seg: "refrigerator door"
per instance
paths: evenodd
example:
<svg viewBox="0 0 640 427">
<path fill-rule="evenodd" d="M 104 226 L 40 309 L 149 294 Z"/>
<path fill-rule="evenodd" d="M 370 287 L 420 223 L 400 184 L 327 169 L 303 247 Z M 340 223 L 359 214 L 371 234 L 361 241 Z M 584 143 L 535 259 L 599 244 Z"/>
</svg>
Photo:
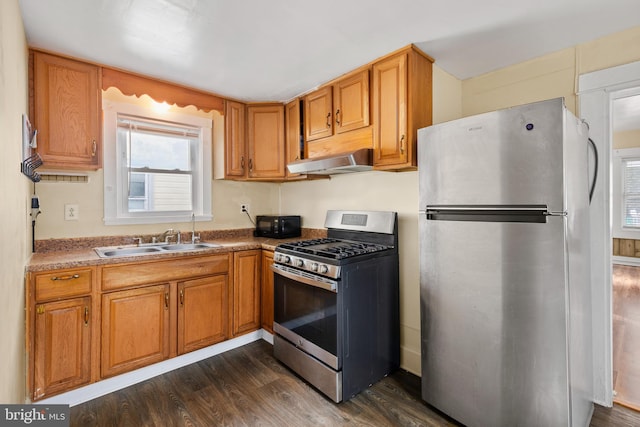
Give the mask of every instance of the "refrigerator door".
<svg viewBox="0 0 640 427">
<path fill-rule="evenodd" d="M 420 192 L 420 209 L 424 210 L 427 205 L 545 205 L 552 211 L 563 211 L 563 139 L 564 103 L 560 98 L 465 118 L 424 128 L 418 131 L 418 152 Z"/>
<path fill-rule="evenodd" d="M 566 298 L 564 235 L 566 219 L 561 216 L 547 217 L 547 222 L 459 221 L 428 219 L 423 212 L 420 216 L 421 262 L 422 394 L 425 401 L 468 426 L 566 426 L 569 422 L 566 327 L 565 304 Z"/>
</svg>

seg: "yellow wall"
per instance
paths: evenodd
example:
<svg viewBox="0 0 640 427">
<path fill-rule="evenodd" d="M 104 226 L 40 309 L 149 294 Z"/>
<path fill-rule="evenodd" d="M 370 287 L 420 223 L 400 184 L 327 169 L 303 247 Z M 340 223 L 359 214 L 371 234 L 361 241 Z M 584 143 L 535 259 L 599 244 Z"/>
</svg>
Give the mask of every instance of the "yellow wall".
<svg viewBox="0 0 640 427">
<path fill-rule="evenodd" d="M 0 403 L 22 403 L 25 395 L 24 294 L 24 268 L 30 254 L 30 223 L 28 219 L 28 204 L 30 200 L 30 181 L 20 173 L 22 130 L 22 114 L 28 112 L 27 97 L 27 50 L 21 16 L 17 0 L 2 0 L 0 4 L 0 136 L 0 188 L 2 204 L 0 211 L 0 296 L 0 340 L 1 344 L 0 359 Z"/>
<path fill-rule="evenodd" d="M 637 148 L 640 147 L 640 130 L 632 130 L 628 131 L 624 131 L 613 133 L 613 149 Z"/>
</svg>

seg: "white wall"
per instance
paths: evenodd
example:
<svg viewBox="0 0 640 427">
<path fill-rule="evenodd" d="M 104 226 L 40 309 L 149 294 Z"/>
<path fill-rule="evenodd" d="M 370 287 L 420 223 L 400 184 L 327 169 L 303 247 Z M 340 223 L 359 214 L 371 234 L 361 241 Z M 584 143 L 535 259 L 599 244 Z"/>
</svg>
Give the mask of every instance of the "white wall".
<svg viewBox="0 0 640 427">
<path fill-rule="evenodd" d="M 20 173 L 22 130 L 22 114 L 28 112 L 27 59 L 27 51 L 22 20 L 17 0 L 2 0 L 0 4 L 0 136 L 0 188 L 2 204 L 0 211 L 0 307 L 0 340 L 2 349 L 0 355 L 0 403 L 22 403 L 25 395 L 25 362 L 24 269 L 30 253 L 30 231 L 27 208 L 30 198 L 30 181 Z"/>
</svg>

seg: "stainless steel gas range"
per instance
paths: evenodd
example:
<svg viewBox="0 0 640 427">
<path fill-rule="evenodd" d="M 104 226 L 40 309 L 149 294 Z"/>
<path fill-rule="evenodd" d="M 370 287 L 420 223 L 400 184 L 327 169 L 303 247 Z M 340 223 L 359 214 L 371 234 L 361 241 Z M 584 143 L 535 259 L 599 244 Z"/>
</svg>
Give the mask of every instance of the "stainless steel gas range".
<svg viewBox="0 0 640 427">
<path fill-rule="evenodd" d="M 397 214 L 393 212 L 369 211 L 328 211 L 326 217 L 327 238 L 279 244 L 274 253 L 274 356 L 335 402 L 347 400 L 399 367 L 399 280 Z"/>
</svg>

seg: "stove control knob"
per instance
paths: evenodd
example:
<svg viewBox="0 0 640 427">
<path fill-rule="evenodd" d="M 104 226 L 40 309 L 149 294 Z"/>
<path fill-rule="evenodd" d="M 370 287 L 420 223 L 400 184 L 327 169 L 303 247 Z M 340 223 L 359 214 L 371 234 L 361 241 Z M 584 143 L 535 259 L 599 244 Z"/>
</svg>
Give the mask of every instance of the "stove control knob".
<svg viewBox="0 0 640 427">
<path fill-rule="evenodd" d="M 303 267 L 304 265 L 304 261 L 301 259 L 297 259 L 295 263 L 296 266 L 299 267 Z"/>
<path fill-rule="evenodd" d="M 327 265 L 321 265 L 319 271 L 320 273 L 325 274 L 329 271 L 327 270 L 329 270 Z"/>
<path fill-rule="evenodd" d="M 283 263 L 287 264 L 291 263 L 291 259 L 290 256 L 285 255 L 284 257 L 283 255 L 282 262 L 285 262 Z"/>
<path fill-rule="evenodd" d="M 318 263 L 315 263 L 315 262 L 311 264 L 311 270 L 315 272 L 319 271 L 318 270 Z"/>
</svg>

